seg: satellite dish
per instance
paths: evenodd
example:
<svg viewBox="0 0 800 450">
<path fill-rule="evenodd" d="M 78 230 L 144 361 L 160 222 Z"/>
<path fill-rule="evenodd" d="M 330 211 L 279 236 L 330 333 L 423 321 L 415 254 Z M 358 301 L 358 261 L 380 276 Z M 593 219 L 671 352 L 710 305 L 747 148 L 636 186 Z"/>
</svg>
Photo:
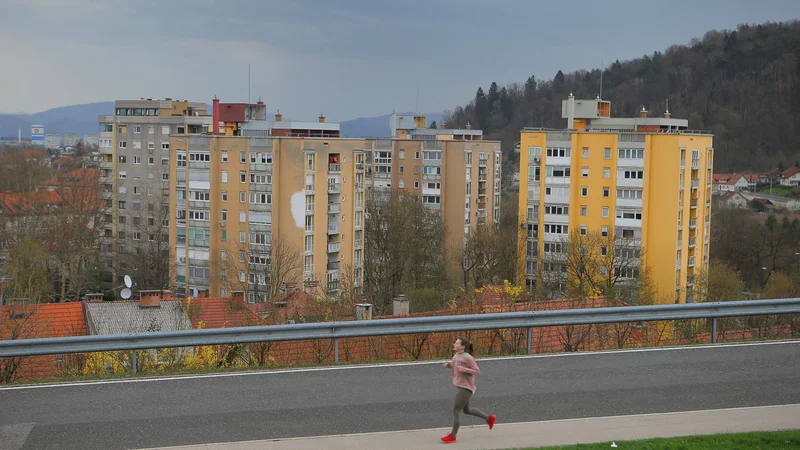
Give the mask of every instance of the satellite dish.
<svg viewBox="0 0 800 450">
<path fill-rule="evenodd" d="M 129 275 L 125 275 L 124 278 L 124 283 L 127 288 L 131 288 L 132 286 L 132 281 L 130 276 Z"/>
<path fill-rule="evenodd" d="M 123 299 L 128 299 L 131 297 L 132 293 L 130 289 L 126 288 L 125 288 L 121 290 L 120 294 Z"/>
</svg>

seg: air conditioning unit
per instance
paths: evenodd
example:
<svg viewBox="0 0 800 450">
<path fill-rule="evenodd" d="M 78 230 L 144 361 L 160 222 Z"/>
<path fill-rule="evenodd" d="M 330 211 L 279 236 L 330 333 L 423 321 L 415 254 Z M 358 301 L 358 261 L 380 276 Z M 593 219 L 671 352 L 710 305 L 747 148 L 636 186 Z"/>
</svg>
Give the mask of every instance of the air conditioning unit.
<svg viewBox="0 0 800 450">
<path fill-rule="evenodd" d="M 534 158 L 533 161 L 534 163 L 538 163 L 540 162 L 540 158 Z"/>
<path fill-rule="evenodd" d="M 179 263 L 184 264 L 186 263 L 186 258 L 184 257 L 179 257 Z"/>
<path fill-rule="evenodd" d="M 220 227 L 225 227 L 226 225 L 226 221 L 222 220 L 224 221 L 220 221 L 219 224 Z"/>
</svg>

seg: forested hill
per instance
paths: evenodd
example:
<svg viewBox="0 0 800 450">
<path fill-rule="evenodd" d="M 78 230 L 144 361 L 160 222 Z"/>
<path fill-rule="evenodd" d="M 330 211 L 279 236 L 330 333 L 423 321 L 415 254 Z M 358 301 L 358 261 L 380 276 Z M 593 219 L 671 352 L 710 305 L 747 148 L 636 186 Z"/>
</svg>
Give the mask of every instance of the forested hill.
<svg viewBox="0 0 800 450">
<path fill-rule="evenodd" d="M 715 135 L 715 172 L 762 170 L 776 167 L 780 161 L 784 166 L 795 165 L 800 156 L 800 21 L 755 25 L 740 25 L 736 31 L 710 31 L 701 39 L 693 39 L 689 45 L 674 45 L 661 52 L 624 62 L 616 61 L 603 71 L 602 98 L 612 102 L 612 116 L 636 116 L 643 106 L 653 115 L 663 115 L 667 98 L 672 117 L 689 119 L 689 128 L 712 131 Z M 526 126 L 565 128 L 567 122 L 561 118 L 561 100 L 573 92 L 577 98 L 595 98 L 599 93 L 601 73 L 599 69 L 563 74 L 560 70 L 552 79 L 544 80 L 531 76 L 522 84 L 516 83 L 500 88 L 494 82 L 485 92 L 481 87 L 470 103 L 447 112 L 448 126 L 463 126 L 469 121 L 473 126 L 484 130 L 487 139 L 501 139 L 507 155 L 519 139 L 519 130 Z"/>
</svg>

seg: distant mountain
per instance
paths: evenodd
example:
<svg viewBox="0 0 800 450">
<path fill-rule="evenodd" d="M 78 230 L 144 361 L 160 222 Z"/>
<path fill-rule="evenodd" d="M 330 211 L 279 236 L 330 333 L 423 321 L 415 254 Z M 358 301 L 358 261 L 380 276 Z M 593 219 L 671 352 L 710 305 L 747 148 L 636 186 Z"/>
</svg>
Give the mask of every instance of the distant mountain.
<svg viewBox="0 0 800 450">
<path fill-rule="evenodd" d="M 100 102 L 60 107 L 33 114 L 0 114 L 0 137 L 10 139 L 16 139 L 18 128 L 22 128 L 22 136 L 25 140 L 30 138 L 31 125 L 35 124 L 44 126 L 45 133 L 55 133 L 63 136 L 69 133 L 75 133 L 80 136 L 98 133 L 98 126 L 97 119 L 99 115 L 110 115 L 114 113 L 114 102 Z M 344 137 L 390 137 L 389 114 L 376 117 L 365 117 L 341 122 L 341 132 Z M 429 125 L 433 120 L 439 124 L 442 120 L 442 113 L 431 113 L 427 115 Z M 267 113 L 270 119 L 274 117 L 274 113 Z M 208 111 L 211 111 L 211 105 L 208 105 Z"/>
<path fill-rule="evenodd" d="M 347 121 L 341 122 L 341 135 L 345 137 L 390 137 L 390 114 L 375 117 L 359 118 Z M 442 113 L 427 113 L 428 126 L 434 121 L 438 124 L 442 123 Z M 401 113 L 404 114 L 414 114 L 412 113 Z"/>
</svg>

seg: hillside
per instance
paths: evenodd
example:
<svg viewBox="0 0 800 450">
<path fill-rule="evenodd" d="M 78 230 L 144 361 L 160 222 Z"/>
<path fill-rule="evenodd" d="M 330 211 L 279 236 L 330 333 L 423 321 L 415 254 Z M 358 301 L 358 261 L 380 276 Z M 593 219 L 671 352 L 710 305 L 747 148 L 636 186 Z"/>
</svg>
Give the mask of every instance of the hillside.
<svg viewBox="0 0 800 450">
<path fill-rule="evenodd" d="M 663 114 L 667 98 L 672 117 L 689 119 L 690 129 L 712 130 L 715 135 L 715 172 L 770 169 L 782 161 L 788 167 L 800 158 L 800 22 L 742 25 L 733 31 L 710 31 L 701 39 L 693 39 L 689 45 L 674 45 L 661 52 L 624 62 L 616 61 L 603 71 L 602 98 L 612 102 L 612 116 L 635 116 L 643 105 L 653 115 Z M 573 92 L 577 97 L 594 98 L 599 92 L 601 74 L 599 69 L 563 74 L 560 70 L 552 79 L 541 80 L 531 76 L 525 83 L 499 87 L 494 82 L 485 93 L 480 87 L 475 98 L 466 105 L 447 112 L 448 126 L 463 125 L 468 121 L 485 132 L 488 139 L 502 139 L 504 151 L 507 155 L 519 139 L 519 130 L 525 126 L 565 127 L 565 120 L 561 118 L 561 100 Z"/>
<path fill-rule="evenodd" d="M 0 138 L 16 139 L 18 128 L 22 128 L 22 136 L 25 140 L 30 138 L 31 124 L 43 124 L 46 133 L 54 133 L 62 135 L 69 133 L 75 133 L 81 136 L 98 132 L 97 116 L 107 114 L 113 114 L 114 108 L 114 102 L 103 102 L 60 107 L 33 114 L 22 114 L 18 115 L 0 114 Z M 383 116 L 359 118 L 341 122 L 341 131 L 343 136 L 350 137 L 390 137 L 389 114 Z M 442 113 L 429 113 L 428 122 L 435 121 L 440 122 L 442 118 Z M 267 118 L 273 117 L 273 113 L 268 113 Z M 208 105 L 209 111 L 212 105 Z M 289 117 L 283 120 L 291 120 Z"/>
</svg>

